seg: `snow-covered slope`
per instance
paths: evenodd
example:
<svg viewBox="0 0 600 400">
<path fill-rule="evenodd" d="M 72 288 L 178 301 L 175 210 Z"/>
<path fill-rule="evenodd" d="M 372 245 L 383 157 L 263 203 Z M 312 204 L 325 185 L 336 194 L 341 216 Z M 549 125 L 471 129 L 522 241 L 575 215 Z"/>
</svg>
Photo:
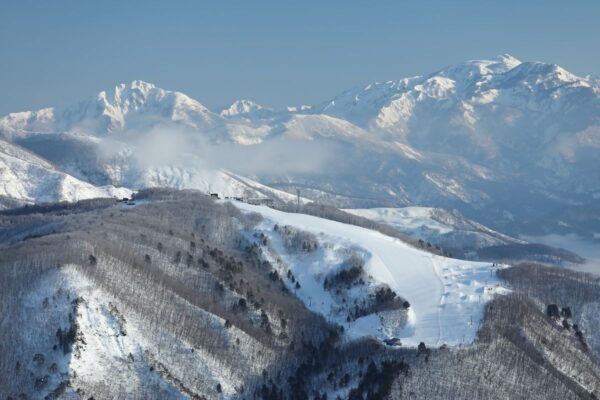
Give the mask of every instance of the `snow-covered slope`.
<svg viewBox="0 0 600 400">
<path fill-rule="evenodd" d="M 252 179 L 238 175 L 213 165 L 203 157 L 211 152 L 211 148 L 199 151 L 194 147 L 195 142 L 184 134 L 174 133 L 171 141 L 165 141 L 160 132 L 156 134 L 151 131 L 139 137 L 129 140 L 125 138 L 118 139 L 69 133 L 28 135 L 15 140 L 22 146 L 51 162 L 55 167 L 76 178 L 101 186 L 110 185 L 126 187 L 135 190 L 151 187 L 170 187 L 180 189 L 196 189 L 206 192 L 218 193 L 222 196 L 249 197 L 269 197 L 288 200 L 295 198 L 288 193 L 264 185 Z"/>
<path fill-rule="evenodd" d="M 57 169 L 51 164 L 43 159 L 17 146 L 4 141 L 0 141 L 0 196 L 21 203 L 68 201 L 75 201 L 89 198 L 102 197 L 128 197 L 132 193 L 128 189 L 111 186 L 98 187 L 75 178 Z"/>
<path fill-rule="evenodd" d="M 452 248 L 473 249 L 490 246 L 509 244 L 525 244 L 525 241 L 502 234 L 464 217 L 457 211 L 448 211 L 440 208 L 418 207 L 406 207 L 400 208 L 348 209 L 344 211 L 389 225 L 412 237 L 433 243 L 444 248 Z"/>
<path fill-rule="evenodd" d="M 364 126 L 371 124 L 383 129 L 394 127 L 398 132 L 412 115 L 417 105 L 430 100 L 443 100 L 458 97 L 460 90 L 471 89 L 477 89 L 476 87 L 468 88 L 472 82 L 482 77 L 504 73 L 519 65 L 520 61 L 509 55 L 503 55 L 490 60 L 482 60 L 468 61 L 463 64 L 446 68 L 436 73 L 426 76 L 419 76 L 384 82 L 377 82 L 349 90 L 318 106 L 315 111 L 338 116 Z"/>
<path fill-rule="evenodd" d="M 405 135 L 416 134 L 412 127 L 421 130 L 420 135 L 442 135 L 436 131 L 436 121 L 444 120 L 449 123 L 449 134 L 458 129 L 470 130 L 475 141 L 480 136 L 496 140 L 503 139 L 492 132 L 477 132 L 480 124 L 491 118 L 502 123 L 506 127 L 515 127 L 528 120 L 543 130 L 540 134 L 548 135 L 547 124 L 557 111 L 563 115 L 578 111 L 572 108 L 577 107 L 587 114 L 587 122 L 597 121 L 596 117 L 587 113 L 599 107 L 597 82 L 588 78 L 578 77 L 557 65 L 538 62 L 522 62 L 509 55 L 503 55 L 487 60 L 476 60 L 445 68 L 429 75 L 372 84 L 347 91 L 314 109 L 313 112 L 323 113 L 340 117 L 361 126 Z M 528 116 L 525 112 L 534 113 Z"/>
<path fill-rule="evenodd" d="M 471 343 L 482 319 L 485 302 L 496 293 L 502 293 L 506 291 L 496 279 L 493 264 L 464 261 L 437 256 L 412 247 L 401 241 L 371 230 L 303 214 L 285 213 L 263 206 L 256 206 L 235 202 L 237 207 L 248 212 L 259 212 L 265 219 L 258 229 L 268 237 L 282 256 L 300 284 L 295 290 L 308 307 L 345 326 L 349 336 L 354 338 L 367 335 L 383 338 L 398 337 L 404 344 L 415 346 L 422 342 L 431 345 Z M 338 247 L 355 248 L 366 257 L 365 272 L 375 281 L 387 285 L 400 296 L 409 301 L 408 320 L 405 326 L 387 325 L 380 314 L 372 314 L 347 323 L 336 312 L 335 302 L 324 288 L 324 279 L 331 270 L 339 267 L 339 257 L 334 250 Z M 274 227 L 276 223 L 279 227 L 287 225 L 314 234 L 325 248 L 316 255 L 296 257 L 287 253 L 284 246 L 280 245 Z"/>
<path fill-rule="evenodd" d="M 32 289 L 23 302 L 27 315 L 21 322 L 23 330 L 30 333 L 23 350 L 34 350 L 38 356 L 20 366 L 32 374 L 45 374 L 38 378 L 33 393 L 41 397 L 54 397 L 53 388 L 59 387 L 66 377 L 70 377 L 70 385 L 62 388 L 67 398 L 77 398 L 75 387 L 80 395 L 87 392 L 101 392 L 115 376 L 123 377 L 127 384 L 114 385 L 123 396 L 133 396 L 142 392 L 153 391 L 157 397 L 168 399 L 180 399 L 184 398 L 173 385 L 165 381 L 154 368 L 148 356 L 154 345 L 135 320 L 129 320 L 126 324 L 113 299 L 70 266 L 51 272 Z M 77 331 L 72 352 L 64 351 L 61 338 L 57 349 L 55 338 L 66 337 L 74 323 Z M 50 330 L 53 335 L 44 335 Z"/>
<path fill-rule="evenodd" d="M 197 129 L 210 127 L 215 121 L 215 115 L 200 103 L 179 92 L 173 92 L 161 89 L 152 84 L 141 81 L 134 81 L 129 84 L 121 84 L 110 90 L 102 91 L 94 97 L 81 101 L 73 106 L 62 109 L 48 108 L 31 112 L 11 113 L 0 121 L 0 129 L 6 135 L 28 132 L 77 132 L 103 134 L 128 129 L 138 129 L 147 128 L 159 122 L 175 122 Z"/>
<path fill-rule="evenodd" d="M 578 255 L 560 247 L 550 247 L 534 242 L 530 242 L 501 233 L 487 227 L 477 222 L 466 218 L 456 210 L 449 211 L 441 208 L 415 207 L 398 208 L 346 209 L 347 212 L 379 222 L 390 226 L 399 232 L 415 239 L 423 240 L 429 246 L 442 249 L 453 257 L 464 258 L 472 260 L 503 260 L 510 263 L 516 263 L 525 261 L 546 263 L 565 266 L 582 263 L 583 259 Z"/>
<path fill-rule="evenodd" d="M 281 190 L 274 189 L 248 178 L 240 176 L 222 169 L 199 169 L 183 165 L 165 165 L 161 166 L 153 166 L 133 171 L 129 178 L 132 188 L 169 187 L 179 189 L 198 189 L 205 192 L 217 193 L 221 197 L 267 198 L 288 201 L 296 201 L 296 196 Z"/>
<path fill-rule="evenodd" d="M 232 103 L 230 106 L 223 109 L 218 114 L 223 117 L 234 117 L 254 119 L 259 118 L 263 118 L 271 116 L 274 112 L 274 110 L 264 107 L 260 105 L 249 100 L 242 99 L 244 100 L 238 100 Z"/>
</svg>

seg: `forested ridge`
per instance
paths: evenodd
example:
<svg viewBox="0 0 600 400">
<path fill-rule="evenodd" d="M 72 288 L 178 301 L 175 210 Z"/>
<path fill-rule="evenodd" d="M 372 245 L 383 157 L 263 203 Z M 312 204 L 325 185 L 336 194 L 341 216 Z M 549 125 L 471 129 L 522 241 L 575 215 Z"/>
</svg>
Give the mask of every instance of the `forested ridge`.
<svg viewBox="0 0 600 400">
<path fill-rule="evenodd" d="M 231 203 L 220 202 L 196 192 L 155 189 L 139 192 L 132 205 L 110 199 L 88 200 L 73 204 L 49 204 L 0 212 L 0 398 L 58 398 L 107 399 L 112 398 L 277 399 L 486 398 L 561 399 L 594 398 L 600 389 L 598 322 L 600 282 L 591 276 L 562 269 L 522 264 L 499 272 L 514 292 L 489 302 L 476 342 L 463 348 L 389 346 L 374 339 L 348 340 L 342 327 L 309 310 L 283 282 L 293 278 L 279 274 L 266 255 L 268 244 L 253 230 L 261 220 L 261 215 L 241 212 Z M 292 251 L 305 252 L 320 246 L 316 237 L 289 227 L 278 227 L 283 241 Z M 345 270 L 329 278 L 328 285 L 350 284 L 363 278 L 359 259 L 350 258 Z"/>
</svg>

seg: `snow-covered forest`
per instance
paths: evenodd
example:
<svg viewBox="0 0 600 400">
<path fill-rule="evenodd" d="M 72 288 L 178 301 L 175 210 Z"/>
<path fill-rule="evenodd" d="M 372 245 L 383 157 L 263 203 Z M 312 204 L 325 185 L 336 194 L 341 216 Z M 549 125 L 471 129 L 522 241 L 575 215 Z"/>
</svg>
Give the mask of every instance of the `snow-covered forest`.
<svg viewBox="0 0 600 400">
<path fill-rule="evenodd" d="M 153 189 L 138 192 L 132 200 L 97 199 L 14 208 L 0 212 L 0 393 L 3 398 L 39 398 L 350 399 L 416 398 L 421 399 L 471 398 L 476 399 L 579 399 L 600 394 L 599 335 L 600 280 L 592 275 L 536 264 L 507 265 L 456 260 L 417 241 L 406 241 L 389 226 L 356 217 L 336 209 L 280 204 L 275 208 L 213 198 L 196 191 Z"/>
</svg>

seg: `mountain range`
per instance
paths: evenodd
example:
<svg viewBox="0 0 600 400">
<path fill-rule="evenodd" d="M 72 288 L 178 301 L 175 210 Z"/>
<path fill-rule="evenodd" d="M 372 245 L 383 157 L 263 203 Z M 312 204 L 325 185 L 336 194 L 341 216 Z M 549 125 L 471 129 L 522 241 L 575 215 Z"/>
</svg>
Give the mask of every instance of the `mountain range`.
<svg viewBox="0 0 600 400">
<path fill-rule="evenodd" d="M 507 54 L 489 59 L 469 61 L 426 75 L 376 83 L 350 89 L 320 104 L 276 110 L 243 99 L 213 111 L 183 93 L 165 90 L 141 81 L 122 84 L 68 107 L 13 113 L 0 119 L 3 195 L 13 201 L 35 202 L 51 200 L 46 197 L 11 189 L 15 181 L 31 181 L 29 168 L 17 168 L 6 160 L 13 147 L 45 161 L 44 168 L 95 186 L 110 186 L 136 189 L 155 186 L 193 188 L 235 196 L 259 196 L 292 198 L 298 188 L 304 198 L 344 208 L 427 206 L 458 210 L 467 217 L 510 234 L 576 233 L 592 237 L 600 230 L 600 220 L 597 203 L 600 193 L 600 82 L 592 76 L 580 77 L 555 64 L 521 61 Z M 55 201 L 69 198 L 57 195 Z"/>
<path fill-rule="evenodd" d="M 560 267 L 585 261 L 576 254 L 522 240 L 535 234 L 574 233 L 600 239 L 600 158 L 600 83 L 594 77 L 579 77 L 558 66 L 503 55 L 487 60 L 468 61 L 427 75 L 357 87 L 316 105 L 273 109 L 244 99 L 214 110 L 184 94 L 141 81 L 122 84 L 67 107 L 12 113 L 0 119 L 0 398 L 65 399 L 141 398 L 146 399 L 463 399 L 588 399 L 600 396 L 600 281 L 597 276 Z"/>
</svg>

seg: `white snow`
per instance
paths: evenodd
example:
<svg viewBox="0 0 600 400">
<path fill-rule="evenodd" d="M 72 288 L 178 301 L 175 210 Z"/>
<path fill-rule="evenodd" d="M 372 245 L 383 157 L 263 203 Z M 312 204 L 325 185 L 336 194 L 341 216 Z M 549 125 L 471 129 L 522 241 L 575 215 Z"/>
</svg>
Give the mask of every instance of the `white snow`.
<svg viewBox="0 0 600 400">
<path fill-rule="evenodd" d="M 269 109 L 266 109 L 260 105 L 253 102 L 249 100 L 243 99 L 242 100 L 238 100 L 232 103 L 229 107 L 222 110 L 219 115 L 223 117 L 231 117 L 246 116 L 251 117 L 255 116 L 266 115 L 264 114 L 273 111 Z"/>
<path fill-rule="evenodd" d="M 238 385 L 242 383 L 240 376 L 225 367 L 221 361 L 211 353 L 200 349 L 190 350 L 194 347 L 175 334 L 162 329 L 158 335 L 147 316 L 140 315 L 135 311 L 124 306 L 112 296 L 78 272 L 76 266 L 67 265 L 62 268 L 63 276 L 67 279 L 72 298 L 78 296 L 81 300 L 76 317 L 79 332 L 84 342 L 76 342 L 74 351 L 69 355 L 68 363 L 73 387 L 102 387 L 102 382 L 110 382 L 115 375 L 125 378 L 118 387 L 112 387 L 112 394 L 130 395 L 140 388 L 144 388 L 162 398 L 188 398 L 179 392 L 176 382 L 169 378 L 169 373 L 177 377 L 187 388 L 202 389 L 221 383 L 224 394 L 229 396 L 235 392 L 234 384 Z M 206 312 L 211 324 L 220 327 L 224 325 L 224 320 Z M 239 333 L 235 328 L 223 332 L 224 336 Z M 116 312 L 122 316 L 122 321 L 117 317 Z M 158 371 L 165 367 L 167 371 Z"/>
<path fill-rule="evenodd" d="M 266 219 L 259 229 L 268 230 L 275 224 L 292 226 L 317 235 L 321 241 L 361 249 L 366 256 L 365 270 L 376 281 L 387 284 L 398 294 L 410 302 L 409 322 L 406 327 L 390 331 L 384 328 L 376 316 L 372 315 L 347 325 L 347 334 L 352 338 L 368 335 L 381 338 L 400 337 L 404 345 L 415 346 L 421 342 L 435 346 L 444 344 L 457 345 L 470 343 L 474 338 L 483 316 L 484 305 L 494 294 L 506 291 L 495 276 L 493 264 L 470 262 L 442 257 L 419 250 L 399 240 L 371 230 L 307 215 L 281 212 L 267 207 L 235 202 L 236 207 L 248 212 L 258 212 Z M 329 317 L 331 313 L 328 308 L 330 301 L 324 294 L 321 283 L 316 278 L 320 270 L 327 267 L 334 268 L 340 263 L 338 259 L 323 260 L 317 261 L 308 257 L 295 259 L 294 267 L 302 286 L 298 294 L 308 307 Z M 286 259 L 294 261 L 292 257 Z"/>
<path fill-rule="evenodd" d="M 26 203 L 42 202 L 73 201 L 101 197 L 130 197 L 132 190 L 111 186 L 112 185 L 98 187 L 67 174 L 57 169 L 53 165 L 41 158 L 15 145 L 0 140 L 0 195 Z"/>
<path fill-rule="evenodd" d="M 506 244 L 524 244 L 528 242 L 501 233 L 466 218 L 456 210 L 450 211 L 441 208 L 421 207 L 414 207 L 392 208 L 350 209 L 343 210 L 349 213 L 370 219 L 374 221 L 384 223 L 409 236 L 431 242 L 446 248 L 459 248 L 463 249 L 476 248 Z"/>
<path fill-rule="evenodd" d="M 429 229 L 434 230 L 441 234 L 450 232 L 454 230 L 452 226 L 440 222 L 432 218 L 433 208 L 425 207 L 405 207 L 401 208 L 383 208 L 361 209 L 346 209 L 344 211 L 373 220 L 386 223 L 394 227 L 400 227 L 404 229 L 417 229 L 425 226 Z"/>
</svg>

